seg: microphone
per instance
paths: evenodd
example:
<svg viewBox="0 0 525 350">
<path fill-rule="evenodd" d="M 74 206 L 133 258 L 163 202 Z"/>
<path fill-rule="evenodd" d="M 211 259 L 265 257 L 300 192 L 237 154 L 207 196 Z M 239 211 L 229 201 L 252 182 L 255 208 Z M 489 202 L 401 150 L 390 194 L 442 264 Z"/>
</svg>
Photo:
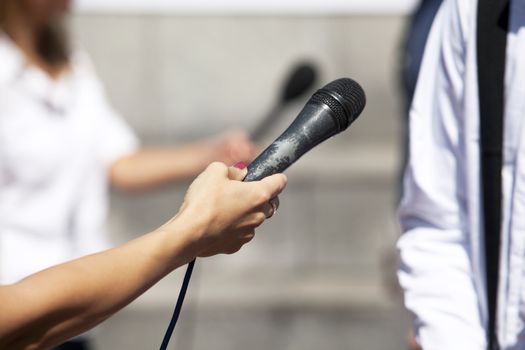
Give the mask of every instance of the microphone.
<svg viewBox="0 0 525 350">
<path fill-rule="evenodd" d="M 260 141 L 265 136 L 277 119 L 287 105 L 300 97 L 311 89 L 317 78 L 317 73 L 315 65 L 305 62 L 294 67 L 287 79 L 281 88 L 279 99 L 272 109 L 271 109 L 255 128 L 251 135 L 251 139 L 255 141 Z"/>
<path fill-rule="evenodd" d="M 358 83 L 348 78 L 342 78 L 328 84 L 316 92 L 310 99 L 291 125 L 260 155 L 248 166 L 248 174 L 243 181 L 256 181 L 273 174 L 282 172 L 308 151 L 325 140 L 345 130 L 357 118 L 364 108 L 366 101 L 365 93 Z M 173 315 L 165 334 L 160 349 L 166 350 L 180 313 L 195 261 L 194 259 L 188 266 Z"/>
<path fill-rule="evenodd" d="M 356 119 L 362 111 L 366 103 L 366 96 L 361 86 L 353 80 L 348 78 L 342 78 L 331 82 L 314 93 L 303 109 L 288 128 L 248 166 L 248 174 L 243 181 L 256 181 L 273 174 L 283 172 L 298 159 L 312 148 L 329 138 L 347 129 L 352 122 Z"/>
<path fill-rule="evenodd" d="M 281 93 L 281 103 L 287 103 L 303 95 L 306 91 L 310 89 L 315 82 L 317 78 L 317 72 L 315 66 L 310 63 L 304 62 L 294 67 L 293 71 L 290 73 L 286 83 L 283 87 Z"/>
</svg>

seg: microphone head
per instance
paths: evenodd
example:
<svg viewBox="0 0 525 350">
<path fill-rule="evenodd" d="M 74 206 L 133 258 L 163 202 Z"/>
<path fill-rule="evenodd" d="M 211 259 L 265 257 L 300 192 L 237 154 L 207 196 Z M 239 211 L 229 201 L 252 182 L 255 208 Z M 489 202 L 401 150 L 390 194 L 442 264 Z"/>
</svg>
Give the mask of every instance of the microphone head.
<svg viewBox="0 0 525 350">
<path fill-rule="evenodd" d="M 315 103 L 327 106 L 335 115 L 339 129 L 338 132 L 345 130 L 360 114 L 364 108 L 366 103 L 366 98 L 363 88 L 356 82 L 349 78 L 340 78 L 329 83 L 315 93 L 311 98 L 309 103 Z"/>
<path fill-rule="evenodd" d="M 281 103 L 287 103 L 292 100 L 293 100 L 302 95 L 310 89 L 315 82 L 317 78 L 317 73 L 315 68 L 316 67 L 309 63 L 301 63 L 295 67 L 288 77 L 281 94 Z"/>
<path fill-rule="evenodd" d="M 304 154 L 317 145 L 347 128 L 357 118 L 364 108 L 366 100 L 364 92 L 360 85 L 351 79 L 343 78 L 334 81 L 328 84 L 314 94 L 289 127 L 248 166 L 248 173 L 244 181 L 259 180 L 269 175 L 284 171 Z"/>
</svg>

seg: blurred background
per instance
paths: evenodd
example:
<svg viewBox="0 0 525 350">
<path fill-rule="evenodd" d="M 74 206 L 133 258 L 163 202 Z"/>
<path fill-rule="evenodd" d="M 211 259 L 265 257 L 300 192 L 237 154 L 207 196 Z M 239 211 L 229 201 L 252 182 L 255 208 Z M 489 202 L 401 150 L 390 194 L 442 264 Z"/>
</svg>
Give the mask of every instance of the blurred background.
<svg viewBox="0 0 525 350">
<path fill-rule="evenodd" d="M 259 230 L 255 240 L 238 254 L 198 260 L 180 320 L 170 345 L 179 350 L 303 349 L 407 349 L 408 317 L 402 309 L 394 273 L 396 267 L 394 245 L 398 232 L 395 217 L 398 175 L 402 151 L 403 117 L 398 74 L 401 42 L 414 1 L 223 1 L 78 1 L 72 19 L 75 39 L 88 51 L 114 105 L 136 131 L 145 145 L 171 145 L 214 134 L 231 126 L 253 130 L 278 100 L 284 83 L 295 65 L 309 61 L 318 71 L 317 88 L 338 77 L 350 77 L 361 83 L 367 94 L 367 105 L 361 117 L 344 133 L 314 149 L 288 171 L 289 185 L 281 200 L 280 212 Z M 151 349 L 159 346 L 179 292 L 184 269 L 180 269 L 157 285 L 122 312 L 95 330 L 96 349 Z M 143 194 L 112 193 L 110 229 L 114 243 L 121 243 L 155 228 L 174 214 L 182 200 L 187 183 Z M 285 107 L 278 120 L 261 142 L 262 147 L 274 140 L 295 117 L 313 91 Z"/>
</svg>

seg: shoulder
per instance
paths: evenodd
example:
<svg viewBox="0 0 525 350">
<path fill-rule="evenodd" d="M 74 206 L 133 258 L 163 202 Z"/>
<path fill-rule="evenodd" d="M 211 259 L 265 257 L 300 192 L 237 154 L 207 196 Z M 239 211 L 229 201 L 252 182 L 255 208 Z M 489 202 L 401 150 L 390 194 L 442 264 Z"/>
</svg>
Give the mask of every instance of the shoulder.
<svg viewBox="0 0 525 350">
<path fill-rule="evenodd" d="M 451 67 L 456 66 L 459 70 L 463 66 L 469 50 L 474 47 L 473 45 L 476 35 L 476 24 L 477 0 L 444 0 L 435 18 L 427 43 L 425 51 L 425 56 L 432 56 L 435 64 L 441 63 Z"/>
<path fill-rule="evenodd" d="M 75 47 L 71 54 L 71 64 L 73 68 L 79 71 L 86 72 L 91 73 L 89 74 L 94 74 L 95 71 L 93 62 L 86 50 L 81 47 Z"/>
<path fill-rule="evenodd" d="M 478 3 L 478 0 L 443 0 L 442 7 L 446 9 L 449 13 L 459 17 L 460 20 L 465 20 L 471 17 L 475 17 Z"/>
<path fill-rule="evenodd" d="M 465 43 L 472 35 L 475 31 L 477 15 L 477 8 L 478 0 L 444 0 L 440 10 L 439 16 L 442 23 L 443 30 L 449 35 L 453 35 L 457 39 Z"/>
<path fill-rule="evenodd" d="M 89 88 L 100 93 L 104 93 L 104 88 L 102 83 L 96 71 L 95 66 L 90 56 L 84 49 L 80 48 L 76 48 L 71 55 L 71 59 L 70 64 L 75 77 L 84 84 L 84 86 Z"/>
</svg>

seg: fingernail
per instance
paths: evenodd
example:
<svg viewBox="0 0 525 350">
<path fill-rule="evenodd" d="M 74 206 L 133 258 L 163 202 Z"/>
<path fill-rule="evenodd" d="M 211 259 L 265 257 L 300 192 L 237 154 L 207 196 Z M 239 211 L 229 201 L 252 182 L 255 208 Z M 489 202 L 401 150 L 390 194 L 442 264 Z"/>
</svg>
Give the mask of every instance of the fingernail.
<svg viewBox="0 0 525 350">
<path fill-rule="evenodd" d="M 239 162 L 235 164 L 234 167 L 239 169 L 242 170 L 246 168 L 246 164 L 243 162 Z"/>
</svg>

